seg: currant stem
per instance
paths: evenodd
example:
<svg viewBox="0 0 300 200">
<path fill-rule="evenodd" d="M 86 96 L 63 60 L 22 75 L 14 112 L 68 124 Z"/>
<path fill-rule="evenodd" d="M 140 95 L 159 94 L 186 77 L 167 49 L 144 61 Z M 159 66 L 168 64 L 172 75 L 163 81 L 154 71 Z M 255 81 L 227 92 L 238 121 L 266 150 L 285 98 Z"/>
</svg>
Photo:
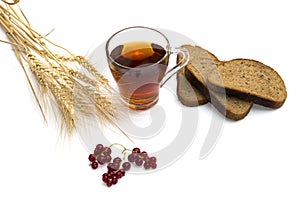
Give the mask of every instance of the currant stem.
<svg viewBox="0 0 300 200">
<path fill-rule="evenodd" d="M 132 152 L 132 150 L 130 149 L 124 149 L 122 152 L 122 154 L 126 153 L 126 151 Z"/>
<path fill-rule="evenodd" d="M 115 143 L 111 144 L 108 148 L 110 148 L 114 146 L 121 146 L 125 151 L 126 147 L 125 146 L 119 143 Z"/>
</svg>

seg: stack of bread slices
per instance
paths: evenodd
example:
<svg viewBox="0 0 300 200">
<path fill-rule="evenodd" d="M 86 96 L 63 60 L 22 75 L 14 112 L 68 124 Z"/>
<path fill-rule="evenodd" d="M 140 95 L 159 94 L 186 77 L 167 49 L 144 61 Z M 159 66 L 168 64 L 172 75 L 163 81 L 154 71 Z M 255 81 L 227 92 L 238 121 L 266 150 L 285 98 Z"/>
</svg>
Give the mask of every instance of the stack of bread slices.
<svg viewBox="0 0 300 200">
<path fill-rule="evenodd" d="M 234 120 L 241 120 L 248 114 L 251 109 L 253 104 L 257 104 L 272 108 L 278 108 L 283 105 L 287 97 L 286 88 L 284 82 L 278 73 L 270 67 L 258 61 L 247 59 L 235 59 L 228 61 L 219 61 L 217 57 L 208 51 L 198 46 L 186 45 L 182 46 L 187 49 L 190 55 L 190 59 L 188 65 L 177 73 L 177 95 L 182 104 L 189 106 L 196 106 L 205 104 L 209 102 L 221 113 L 228 118 Z M 182 58 L 178 57 L 178 61 Z"/>
</svg>

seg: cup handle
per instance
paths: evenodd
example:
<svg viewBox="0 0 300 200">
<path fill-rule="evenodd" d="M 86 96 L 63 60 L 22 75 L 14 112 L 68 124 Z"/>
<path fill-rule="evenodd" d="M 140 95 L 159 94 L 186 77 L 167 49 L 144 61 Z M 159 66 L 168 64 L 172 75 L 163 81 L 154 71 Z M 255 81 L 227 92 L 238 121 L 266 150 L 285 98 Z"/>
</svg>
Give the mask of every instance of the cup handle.
<svg viewBox="0 0 300 200">
<path fill-rule="evenodd" d="M 188 64 L 189 60 L 189 54 L 188 50 L 182 47 L 177 47 L 173 49 L 172 48 L 170 54 L 173 54 L 178 56 L 176 57 L 180 56 L 181 59 L 180 60 L 178 59 L 176 60 L 179 60 L 177 64 L 174 67 L 167 71 L 165 75 L 161 81 L 160 86 L 161 87 L 175 74 L 182 68 L 186 66 Z"/>
</svg>

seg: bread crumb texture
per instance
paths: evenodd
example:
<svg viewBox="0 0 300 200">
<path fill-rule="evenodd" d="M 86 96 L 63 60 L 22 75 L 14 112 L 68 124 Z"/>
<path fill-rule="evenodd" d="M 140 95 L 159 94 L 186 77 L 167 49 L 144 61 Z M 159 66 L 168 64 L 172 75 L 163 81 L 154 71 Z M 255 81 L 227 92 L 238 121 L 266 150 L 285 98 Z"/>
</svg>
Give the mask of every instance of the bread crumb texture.
<svg viewBox="0 0 300 200">
<path fill-rule="evenodd" d="M 253 98 L 257 97 L 258 98 L 269 102 L 273 102 L 274 107 L 278 107 L 282 105 L 285 100 L 287 96 L 286 88 L 284 82 L 280 76 L 275 70 L 268 66 L 260 62 L 254 60 L 240 59 L 236 59 L 226 62 L 225 62 L 218 66 L 219 74 L 222 77 L 219 79 L 218 75 L 214 73 L 210 73 L 208 80 L 209 84 L 214 86 L 210 88 L 218 88 L 225 87 L 229 92 L 231 91 L 243 93 L 253 97 Z"/>
</svg>

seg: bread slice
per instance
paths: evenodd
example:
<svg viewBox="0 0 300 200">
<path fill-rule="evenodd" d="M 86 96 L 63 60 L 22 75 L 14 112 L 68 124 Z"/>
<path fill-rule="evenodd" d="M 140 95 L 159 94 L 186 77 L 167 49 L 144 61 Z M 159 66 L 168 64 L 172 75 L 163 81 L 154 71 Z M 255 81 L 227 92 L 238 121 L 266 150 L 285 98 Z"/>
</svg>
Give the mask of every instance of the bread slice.
<svg viewBox="0 0 300 200">
<path fill-rule="evenodd" d="M 250 111 L 252 107 L 253 103 L 248 101 L 244 101 L 238 98 L 227 96 L 229 95 L 219 94 L 215 92 L 211 91 L 210 92 L 210 100 L 212 103 L 220 113 L 224 113 L 227 118 L 237 121 L 243 119 Z"/>
<path fill-rule="evenodd" d="M 177 74 L 177 94 L 178 98 L 182 104 L 192 107 L 206 104 L 208 101 L 208 99 L 197 89 L 189 83 L 185 76 L 185 68 L 182 68 Z"/>
<path fill-rule="evenodd" d="M 221 91 L 225 89 L 227 94 L 249 101 L 268 107 L 274 108 L 278 108 L 282 106 L 285 101 L 287 97 L 287 93 L 286 88 L 284 82 L 280 76 L 275 70 L 268 66 L 260 62 L 254 60 L 244 59 L 235 59 L 218 65 L 218 73 L 210 73 L 208 76 L 207 83 L 209 88 L 216 92 Z"/>
<path fill-rule="evenodd" d="M 250 111 L 252 106 L 252 102 L 241 100 L 237 98 L 228 96 L 223 93 L 219 93 L 208 90 L 206 84 L 207 76 L 213 71 L 217 70 L 217 66 L 224 62 L 219 61 L 217 57 L 208 51 L 198 46 L 183 45 L 189 52 L 190 56 L 190 60 L 187 66 L 186 65 L 185 75 L 187 79 L 194 87 L 198 89 L 198 92 L 207 98 L 214 106 L 217 110 L 228 118 L 234 120 L 239 120 L 244 118 Z M 180 79 L 176 79 L 178 80 L 178 91 L 184 90 L 183 85 L 179 85 Z M 182 98 L 182 93 L 177 92 L 180 101 Z"/>
<path fill-rule="evenodd" d="M 220 93 L 209 90 L 201 84 L 199 84 L 198 79 L 192 74 L 187 70 L 186 69 L 186 74 L 185 72 L 186 77 L 192 84 L 195 87 L 209 100 L 218 111 L 229 119 L 237 121 L 242 119 L 245 118 L 250 111 L 253 105 L 253 103 L 249 101 L 242 100 L 238 98 L 229 96 L 224 93 Z"/>
</svg>

